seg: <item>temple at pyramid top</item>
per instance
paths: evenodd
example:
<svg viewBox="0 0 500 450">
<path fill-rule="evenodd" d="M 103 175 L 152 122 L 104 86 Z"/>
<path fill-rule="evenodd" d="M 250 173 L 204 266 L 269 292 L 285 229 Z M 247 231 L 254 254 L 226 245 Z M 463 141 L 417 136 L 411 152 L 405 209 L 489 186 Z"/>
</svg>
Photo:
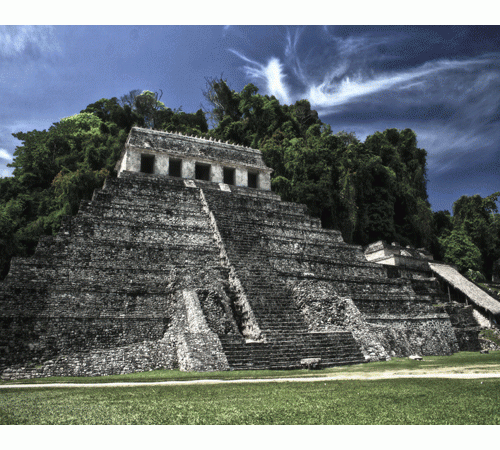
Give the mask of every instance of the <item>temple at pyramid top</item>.
<svg viewBox="0 0 500 450">
<path fill-rule="evenodd" d="M 260 151 L 252 148 L 211 140 L 172 133 L 134 127 L 130 133 L 121 156 L 116 166 L 118 176 L 124 171 L 145 173 L 200 180 L 263 190 L 271 190 L 270 175 L 272 170 L 265 165 Z"/>
</svg>

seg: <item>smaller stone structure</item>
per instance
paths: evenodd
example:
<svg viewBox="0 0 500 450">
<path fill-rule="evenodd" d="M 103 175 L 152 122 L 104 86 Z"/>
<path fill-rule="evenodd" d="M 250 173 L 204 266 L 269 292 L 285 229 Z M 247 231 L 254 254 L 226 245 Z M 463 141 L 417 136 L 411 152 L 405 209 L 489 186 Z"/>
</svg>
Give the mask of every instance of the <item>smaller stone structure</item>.
<svg viewBox="0 0 500 450">
<path fill-rule="evenodd" d="M 389 244 L 384 241 L 378 241 L 366 247 L 364 254 L 369 261 L 387 266 L 388 276 L 395 278 L 410 278 L 416 293 L 429 283 L 436 285 L 435 298 L 436 302 L 441 305 L 439 310 L 448 313 L 461 351 L 475 351 L 479 348 L 478 333 L 481 328 L 489 328 L 497 325 L 500 315 L 500 303 L 475 284 L 460 274 L 457 269 L 442 262 L 434 261 L 433 255 L 424 249 L 415 249 L 411 247 L 403 247 L 396 243 Z M 444 302 L 438 299 L 442 298 Z"/>
<path fill-rule="evenodd" d="M 428 269 L 428 261 L 433 261 L 433 255 L 423 248 L 420 249 L 416 249 L 409 246 L 404 247 L 395 242 L 391 244 L 381 240 L 371 244 L 365 249 L 365 255 L 368 261 L 386 265 L 390 265 L 418 269 Z"/>
<path fill-rule="evenodd" d="M 477 285 L 460 274 L 457 269 L 445 264 L 430 263 L 429 265 L 436 277 L 448 290 L 449 296 L 463 302 L 474 306 L 474 316 L 476 317 L 478 324 L 484 327 L 488 327 L 497 326 L 500 321 L 500 302 L 492 297 Z"/>
<path fill-rule="evenodd" d="M 145 173 L 214 182 L 229 185 L 259 189 L 269 191 L 271 187 L 270 176 L 272 169 L 268 168 L 263 161 L 261 152 L 255 149 L 231 144 L 174 133 L 162 132 L 134 127 L 131 131 L 116 167 L 119 176 L 124 171 Z"/>
</svg>

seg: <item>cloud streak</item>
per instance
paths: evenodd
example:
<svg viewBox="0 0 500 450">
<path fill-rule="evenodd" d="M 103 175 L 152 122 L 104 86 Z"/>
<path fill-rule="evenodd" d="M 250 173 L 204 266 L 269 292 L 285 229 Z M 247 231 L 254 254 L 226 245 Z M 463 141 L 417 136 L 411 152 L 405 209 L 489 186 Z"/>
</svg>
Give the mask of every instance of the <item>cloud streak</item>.
<svg viewBox="0 0 500 450">
<path fill-rule="evenodd" d="M 61 52 L 61 49 L 54 35 L 54 31 L 53 27 L 47 26 L 0 26 L 0 57 L 7 59 L 11 59 L 22 56 L 32 59 L 37 59 L 45 53 Z"/>
<path fill-rule="evenodd" d="M 1 148 L 0 149 L 0 177 L 8 177 L 12 175 L 13 169 L 14 168 L 9 168 L 8 169 L 7 164 L 12 162 L 13 158 L 5 149 Z"/>
<path fill-rule="evenodd" d="M 254 80 L 259 80 L 265 83 L 266 91 L 269 95 L 273 95 L 283 103 L 289 104 L 291 101 L 288 88 L 285 82 L 286 76 L 283 71 L 283 65 L 276 56 L 270 58 L 265 65 L 252 60 L 248 58 L 236 50 L 230 49 L 231 52 L 245 61 L 250 64 L 243 67 L 247 76 Z"/>
<path fill-rule="evenodd" d="M 230 51 L 248 63 L 244 68 L 247 77 L 253 81 L 265 83 L 266 94 L 275 96 L 286 103 L 305 98 L 322 114 L 327 114 L 335 111 L 343 105 L 350 105 L 365 98 L 379 93 L 400 91 L 402 97 L 409 91 L 433 91 L 436 81 L 448 75 L 454 82 L 447 90 L 452 91 L 460 78 L 472 73 L 477 78 L 468 89 L 483 89 L 477 85 L 499 80 L 499 70 L 491 71 L 487 74 L 479 74 L 479 69 L 498 65 L 499 59 L 497 54 L 488 57 L 465 60 L 456 60 L 444 59 L 425 63 L 405 70 L 367 74 L 360 70 L 348 76 L 349 63 L 348 56 L 361 51 L 365 51 L 375 45 L 365 43 L 365 39 L 348 39 L 340 45 L 342 57 L 332 66 L 322 68 L 325 72 L 321 81 L 317 83 L 312 77 L 308 77 L 297 53 L 298 32 L 293 37 L 288 33 L 285 53 L 292 67 L 288 67 L 276 57 L 271 57 L 265 65 L 250 59 L 240 52 L 232 49 Z M 286 72 L 287 68 L 304 84 L 304 90 L 290 94 L 291 88 L 286 82 Z M 453 100 L 448 94 L 444 93 L 448 100 Z"/>
<path fill-rule="evenodd" d="M 434 79 L 445 76 L 445 72 L 467 72 L 492 63 L 488 60 L 480 60 L 458 61 L 443 60 L 439 61 L 426 63 L 421 66 L 409 70 L 378 74 L 370 77 L 365 77 L 361 73 L 354 77 L 345 76 L 339 83 L 331 73 L 326 76 L 321 84 L 310 84 L 307 91 L 303 95 L 308 98 L 313 106 L 321 108 L 323 113 L 333 112 L 334 108 L 351 103 L 359 99 L 386 91 L 420 89 L 431 89 Z M 400 94 L 404 96 L 404 92 Z"/>
<path fill-rule="evenodd" d="M 13 159 L 11 155 L 5 149 L 1 148 L 0 149 L 0 159 L 3 159 L 8 161 L 12 161 Z"/>
</svg>

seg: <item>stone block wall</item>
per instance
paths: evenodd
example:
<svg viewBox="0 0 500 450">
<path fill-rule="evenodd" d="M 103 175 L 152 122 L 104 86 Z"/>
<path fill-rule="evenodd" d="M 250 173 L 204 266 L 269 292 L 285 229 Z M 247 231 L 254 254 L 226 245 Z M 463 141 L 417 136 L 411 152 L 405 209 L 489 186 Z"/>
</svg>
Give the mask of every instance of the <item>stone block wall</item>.
<svg viewBox="0 0 500 450">
<path fill-rule="evenodd" d="M 100 376 L 124 374 L 162 369 L 174 369 L 179 367 L 175 343 L 167 339 L 152 341 L 146 341 L 135 344 L 131 344 L 124 346 L 115 346 L 111 348 L 86 350 L 81 352 L 74 352 L 68 355 L 62 354 L 56 356 L 52 359 L 47 359 L 38 364 L 26 367 L 26 363 L 11 366 L 3 371 L 1 377 L 4 380 L 29 379 L 34 378 L 60 376 L 68 377 L 87 376 Z"/>
<path fill-rule="evenodd" d="M 366 261 L 360 247 L 345 244 L 338 232 L 329 232 L 325 230 L 307 231 L 307 227 L 277 218 L 272 227 L 262 229 L 261 244 L 267 249 L 270 264 L 281 279 L 286 281 L 301 312 L 312 329 L 327 329 L 340 325 L 346 327 L 349 321 L 345 312 L 348 303 L 351 316 L 359 317 L 359 321 L 348 326 L 365 352 L 365 357 L 372 359 L 385 359 L 387 354 L 398 355 L 420 352 L 427 354 L 449 354 L 456 350 L 456 338 L 447 316 L 436 311 L 427 295 L 416 292 L 410 280 L 388 278 L 385 267 Z M 399 336 L 402 345 L 387 339 L 387 335 Z M 421 345 L 427 339 L 428 345 Z M 342 304 L 343 311 L 337 310 Z"/>
<path fill-rule="evenodd" d="M 481 329 L 474 316 L 474 309 L 471 305 L 467 306 L 460 304 L 451 302 L 442 304 L 440 308 L 449 315 L 451 323 L 454 329 L 458 345 L 460 351 L 480 351 L 481 347 L 479 339 L 479 333 Z"/>
<path fill-rule="evenodd" d="M 223 183 L 223 166 L 235 170 L 235 176 L 234 185 L 248 188 L 248 175 L 249 171 L 258 175 L 258 189 L 271 190 L 270 174 L 272 170 L 266 167 L 262 159 L 262 153 L 258 150 L 226 143 L 176 134 L 144 129 L 134 127 L 130 134 L 120 160 L 116 165 L 116 169 L 120 176 L 123 171 L 141 172 L 141 155 L 149 155 L 154 156 L 154 175 L 169 175 L 169 162 L 171 158 L 182 161 L 182 178 L 195 179 L 195 163 L 210 165 L 210 172 L 209 181 L 217 183 Z"/>
<path fill-rule="evenodd" d="M 182 290 L 177 293 L 179 307 L 178 307 L 174 326 L 168 331 L 167 335 L 175 337 L 178 363 L 181 370 L 188 371 L 228 370 L 229 366 L 219 338 L 217 334 L 211 330 L 208 324 L 198 297 L 197 292 L 190 290 Z M 224 314 L 219 318 L 224 319 Z"/>
<path fill-rule="evenodd" d="M 166 193 L 164 185 L 153 180 L 128 178 L 109 179 L 102 191 L 96 193 L 92 202 L 84 203 L 77 216 L 66 221 L 57 237 L 42 239 L 33 258 L 14 260 L 10 274 L 0 288 L 1 309 L 0 314 L 0 366 L 3 368 L 17 364 L 39 365 L 60 355 L 76 358 L 76 352 L 111 350 L 145 342 L 157 342 L 163 338 L 174 324 L 178 307 L 175 294 L 180 288 L 202 288 L 211 293 L 211 286 L 218 292 L 227 280 L 227 270 L 220 266 L 219 254 L 199 200 L 199 192 L 175 184 Z"/>
<path fill-rule="evenodd" d="M 412 318 L 396 317 L 384 319 L 371 319 L 369 322 L 371 332 L 388 351 L 391 356 L 407 356 L 411 354 L 428 355 L 449 355 L 460 350 L 458 344 L 455 332 L 448 318 L 444 315 L 441 317 L 422 317 Z"/>
<path fill-rule="evenodd" d="M 317 229 L 300 206 L 276 201 L 261 202 L 253 199 L 224 199 L 221 194 L 206 196 L 227 245 L 233 250 L 232 259 L 244 262 L 239 269 L 241 279 L 248 279 L 248 291 L 255 291 L 258 297 L 252 301 L 253 312 L 259 316 L 258 324 L 281 323 L 280 333 L 287 327 L 289 333 L 298 332 L 299 328 L 317 332 L 327 332 L 337 329 L 350 330 L 360 346 L 366 359 L 385 359 L 389 354 L 398 355 L 422 352 L 426 354 L 449 354 L 456 350 L 456 337 L 446 314 L 436 312 L 427 296 L 416 293 L 409 280 L 388 278 L 384 267 L 366 261 L 360 247 L 344 244 L 339 232 Z M 295 305 L 286 305 L 287 317 L 276 316 L 275 322 L 267 319 L 265 315 L 277 314 L 271 310 L 262 311 L 258 299 L 262 288 L 269 292 L 272 288 L 260 282 L 258 286 L 253 285 L 253 280 L 267 279 L 274 287 L 272 297 L 277 300 L 281 296 L 294 299 Z M 270 336 L 276 328 L 260 326 L 265 336 Z M 398 336 L 402 343 L 397 344 L 386 338 L 386 334 Z M 241 244 L 237 245 L 230 239 L 235 234 L 242 235 Z M 263 261 L 268 261 L 270 267 L 264 267 Z M 421 344 L 428 338 L 428 345 Z M 307 298 L 309 303 L 299 300 Z M 283 306 L 286 300 L 279 300 Z M 357 317 L 356 321 L 347 317 Z"/>
<path fill-rule="evenodd" d="M 0 286 L 0 369 L 6 379 L 24 376 L 47 376 L 51 374 L 96 375 L 178 367 L 184 370 L 218 370 L 256 368 L 299 368 L 303 359 L 320 358 L 322 367 L 381 359 L 413 353 L 448 354 L 457 350 L 457 340 L 448 313 L 434 309 L 431 290 L 423 279 L 420 287 L 408 278 L 391 278 L 384 267 L 366 261 L 360 247 L 345 244 L 339 231 L 321 229 L 319 220 L 309 217 L 304 206 L 285 202 L 271 192 L 196 180 L 190 181 L 157 175 L 136 174 L 125 171 L 116 179 L 108 179 L 103 189 L 95 193 L 92 201 L 83 203 L 77 216 L 65 220 L 57 237 L 42 239 L 33 258 L 13 260 L 11 272 Z"/>
</svg>

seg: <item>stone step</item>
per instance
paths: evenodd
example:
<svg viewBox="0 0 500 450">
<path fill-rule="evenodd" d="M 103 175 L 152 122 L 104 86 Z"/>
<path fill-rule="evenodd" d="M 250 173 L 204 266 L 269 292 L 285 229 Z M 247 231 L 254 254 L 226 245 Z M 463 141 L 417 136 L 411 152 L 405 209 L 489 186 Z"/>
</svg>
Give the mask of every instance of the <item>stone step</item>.
<svg viewBox="0 0 500 450">
<path fill-rule="evenodd" d="M 211 241 L 208 245 L 194 244 L 188 241 L 180 241 L 166 247 L 166 246 L 156 242 L 143 242 L 139 243 L 133 240 L 99 238 L 101 237 L 84 238 L 80 236 L 73 236 L 59 235 L 55 237 L 47 236 L 39 242 L 35 256 L 40 252 L 49 252 L 55 258 L 59 257 L 53 253 L 66 252 L 84 255 L 95 254 L 102 258 L 112 253 L 128 251 L 126 252 L 132 252 L 136 255 L 142 251 L 148 254 L 165 254 L 179 252 L 188 252 L 194 255 L 209 253 L 220 253 L 220 250 Z M 129 253 L 127 257 L 132 256 Z"/>
<path fill-rule="evenodd" d="M 321 358 L 321 367 L 327 367 L 345 364 L 353 364 L 366 362 L 364 358 L 357 348 L 348 346 L 342 348 L 330 349 L 307 346 L 299 347 L 291 345 L 288 347 L 264 344 L 260 352 L 245 350 L 244 345 L 239 352 L 223 344 L 228 361 L 232 369 L 253 368 L 279 368 L 288 369 L 301 367 L 300 360 L 308 357 Z"/>
<path fill-rule="evenodd" d="M 225 355 L 233 360 L 237 359 L 241 360 L 248 359 L 249 354 L 254 356 L 258 355 L 262 357 L 268 355 L 271 351 L 284 357 L 288 357 L 290 359 L 294 359 L 298 356 L 307 355 L 317 355 L 317 357 L 325 356 L 338 357 L 339 355 L 350 356 L 354 353 L 356 354 L 359 350 L 357 346 L 336 346 L 335 349 L 328 348 L 326 344 L 322 346 L 293 346 L 270 349 L 269 345 L 265 345 L 264 348 L 258 350 L 254 350 L 246 348 L 232 348 L 229 346 L 224 346 Z"/>
</svg>

